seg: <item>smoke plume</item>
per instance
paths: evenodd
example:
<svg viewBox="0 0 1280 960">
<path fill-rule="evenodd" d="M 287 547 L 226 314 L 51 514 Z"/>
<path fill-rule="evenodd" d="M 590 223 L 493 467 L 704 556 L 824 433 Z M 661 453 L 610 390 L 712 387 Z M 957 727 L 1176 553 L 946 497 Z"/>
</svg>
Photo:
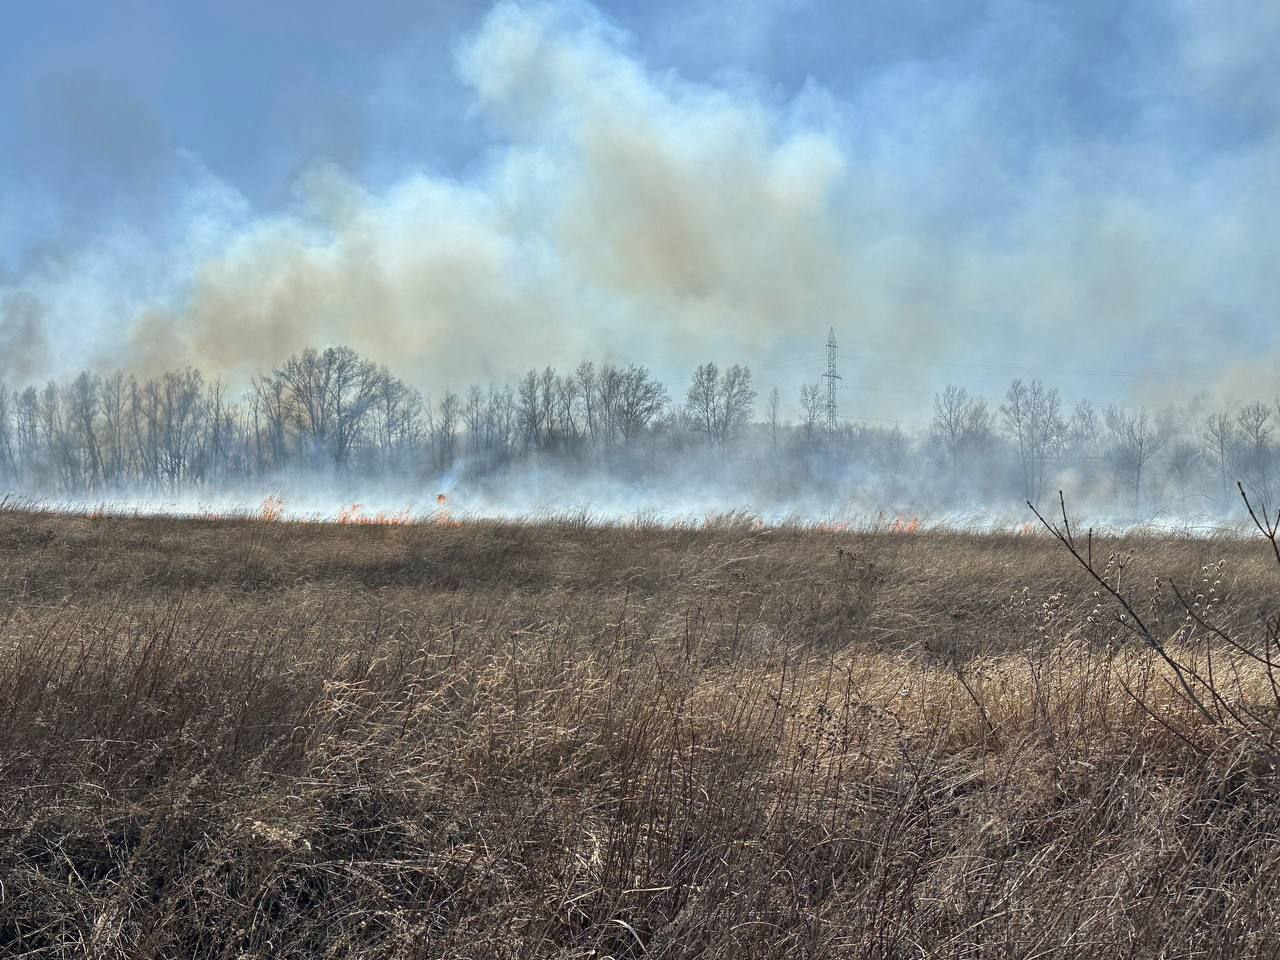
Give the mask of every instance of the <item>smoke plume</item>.
<svg viewBox="0 0 1280 960">
<path fill-rule="evenodd" d="M 89 366 L 154 371 L 185 364 L 242 378 L 306 346 L 345 342 L 435 390 L 510 375 L 530 366 L 600 355 L 649 363 L 666 377 L 679 377 L 703 359 L 757 363 L 813 351 L 832 324 L 848 346 L 856 410 L 871 416 L 919 415 L 941 374 L 916 360 L 1007 358 L 1052 369 L 1122 369 L 1233 391 L 1219 371 L 1233 354 L 1275 350 L 1276 222 L 1280 209 L 1280 144 L 1275 97 L 1259 92 L 1248 123 L 1224 149 L 1198 156 L 1179 145 L 1168 118 L 1180 109 L 1210 111 L 1245 85 L 1258 92 L 1274 72 L 1257 39 L 1280 36 L 1273 17 L 1252 33 L 1233 32 L 1192 5 L 1168 15 L 1172 58 L 1124 78 L 1134 109 L 1122 138 L 1022 130 L 1027 113 L 994 78 L 917 61 L 882 66 L 851 90 L 833 91 L 812 80 L 789 96 L 743 76 L 693 80 L 647 63 L 628 34 L 584 4 L 503 2 L 484 17 L 457 50 L 456 69 L 471 98 L 471 122 L 487 131 L 492 145 L 476 162 L 450 175 L 423 169 L 376 187 L 332 163 L 309 164 L 287 209 L 262 214 L 192 157 L 179 199 L 153 237 L 123 226 L 75 253 L 36 265 L 3 288 L 0 376 L 33 377 Z M 995 19 L 1001 43 L 1064 58 L 1055 22 L 1022 14 Z M 1159 394 L 1169 383 L 1148 377 L 1142 389 Z"/>
</svg>

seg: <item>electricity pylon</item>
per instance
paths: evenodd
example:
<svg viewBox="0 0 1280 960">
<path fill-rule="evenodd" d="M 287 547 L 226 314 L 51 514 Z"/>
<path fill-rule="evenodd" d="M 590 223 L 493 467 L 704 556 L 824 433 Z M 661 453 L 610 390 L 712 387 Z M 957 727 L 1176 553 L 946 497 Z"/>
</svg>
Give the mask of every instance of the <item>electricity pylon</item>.
<svg viewBox="0 0 1280 960">
<path fill-rule="evenodd" d="M 823 377 L 826 381 L 826 429 L 829 434 L 834 434 L 837 428 L 838 414 L 838 399 L 837 390 L 842 377 L 838 370 L 838 349 L 833 326 L 829 333 L 827 344 L 827 370 Z"/>
</svg>

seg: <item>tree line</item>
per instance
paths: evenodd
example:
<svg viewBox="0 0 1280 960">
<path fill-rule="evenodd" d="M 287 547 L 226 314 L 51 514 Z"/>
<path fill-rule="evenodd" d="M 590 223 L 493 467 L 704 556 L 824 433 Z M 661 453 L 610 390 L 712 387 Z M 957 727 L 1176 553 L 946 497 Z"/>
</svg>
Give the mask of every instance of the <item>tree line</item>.
<svg viewBox="0 0 1280 960">
<path fill-rule="evenodd" d="M 635 482 L 711 481 L 759 505 L 804 499 L 959 508 L 1036 501 L 1064 485 L 1098 508 L 1138 515 L 1165 507 L 1184 514 L 1224 511 L 1237 479 L 1274 501 L 1280 465 L 1280 400 L 1257 400 L 1214 411 L 1198 400 L 1153 411 L 1136 404 L 1063 404 L 1057 391 L 1036 380 L 1014 380 L 998 404 L 951 384 L 936 394 L 929 426 L 908 433 L 898 425 L 846 421 L 829 430 L 824 400 L 816 383 L 801 387 L 796 422 L 783 417 L 780 391 L 771 390 L 757 419 L 757 392 L 748 366 L 699 364 L 676 395 L 643 365 L 584 362 L 571 371 L 531 370 L 514 382 L 444 392 L 434 399 L 356 351 L 341 346 L 295 354 L 232 397 L 225 383 L 189 366 L 153 377 L 85 372 L 65 382 L 0 387 L 0 489 L 53 497 L 104 497 L 223 489 L 323 475 L 427 486 L 445 474 L 472 481 L 514 473 L 533 464 L 599 472 Z"/>
</svg>

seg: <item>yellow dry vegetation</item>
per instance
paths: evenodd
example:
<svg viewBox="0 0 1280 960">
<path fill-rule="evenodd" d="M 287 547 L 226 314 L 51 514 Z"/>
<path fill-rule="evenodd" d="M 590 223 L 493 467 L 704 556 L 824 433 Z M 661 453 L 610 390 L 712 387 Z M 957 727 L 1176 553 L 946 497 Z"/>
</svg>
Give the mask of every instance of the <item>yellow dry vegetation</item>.
<svg viewBox="0 0 1280 960">
<path fill-rule="evenodd" d="M 0 955 L 52 957 L 1270 957 L 1280 941 L 1280 822 L 1273 732 L 1279 703 L 1267 617 L 1275 620 L 1280 572 L 1264 541 L 1138 536 L 1093 543 L 1104 582 L 1117 585 L 1161 648 L 1156 650 L 1050 535 L 779 529 L 730 522 L 702 529 L 594 528 L 585 523 L 307 524 L 250 519 L 73 518 L 0 510 Z"/>
</svg>

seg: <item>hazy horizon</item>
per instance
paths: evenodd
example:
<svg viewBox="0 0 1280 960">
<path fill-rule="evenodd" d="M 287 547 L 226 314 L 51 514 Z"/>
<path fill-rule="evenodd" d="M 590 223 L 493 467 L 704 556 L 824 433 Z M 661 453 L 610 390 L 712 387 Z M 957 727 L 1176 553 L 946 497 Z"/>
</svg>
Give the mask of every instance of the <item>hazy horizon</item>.
<svg viewBox="0 0 1280 960">
<path fill-rule="evenodd" d="M 1031 488 L 1056 483 L 1117 510 L 1139 515 L 1168 501 L 1224 512 L 1230 474 L 1268 493 L 1275 482 L 1280 281 L 1275 272 L 1280 189 L 1280 7 L 1244 4 L 874 0 L 837 9 L 804 0 L 753 0 L 749 3 L 415 2 L 380 0 L 355 9 L 298 4 L 53 2 L 12 12 L 0 57 L 0 410 L 0 486 L 52 497 L 107 489 L 200 490 L 335 464 L 370 491 L 398 471 L 415 488 L 459 469 L 473 481 L 555 463 L 562 503 L 590 502 L 594 483 L 656 484 L 661 464 L 688 490 L 714 490 L 725 510 L 759 503 L 762 470 L 773 477 L 769 502 L 834 504 L 849 494 L 865 507 L 1000 510 Z M 340 344 L 390 371 L 383 421 L 355 419 L 337 455 L 324 423 L 300 424 L 300 393 L 254 394 L 291 356 Z M 697 367 L 750 368 L 752 398 L 733 430 L 703 426 L 686 395 Z M 592 419 L 615 395 L 573 377 L 583 361 L 646 370 L 642 385 L 663 397 L 641 420 Z M 1012 380 L 1055 392 L 1034 446 L 1002 410 Z M 828 329 L 838 337 L 838 424 L 814 437 L 814 385 L 823 390 Z M 522 376 L 555 367 L 542 401 L 515 402 Z M 475 388 L 488 393 L 482 439 L 479 413 L 440 408 Z M 965 404 L 938 419 L 947 385 L 965 389 Z M 136 377 L 140 390 L 130 408 L 117 370 Z M 204 373 L 200 384 L 164 377 L 189 366 Z M 774 415 L 793 432 L 760 439 Z M 715 475 L 730 460 L 752 483 Z M 1070 421 L 1085 400 L 1098 422 Z M 1267 416 L 1246 424 L 1249 401 Z"/>
</svg>

